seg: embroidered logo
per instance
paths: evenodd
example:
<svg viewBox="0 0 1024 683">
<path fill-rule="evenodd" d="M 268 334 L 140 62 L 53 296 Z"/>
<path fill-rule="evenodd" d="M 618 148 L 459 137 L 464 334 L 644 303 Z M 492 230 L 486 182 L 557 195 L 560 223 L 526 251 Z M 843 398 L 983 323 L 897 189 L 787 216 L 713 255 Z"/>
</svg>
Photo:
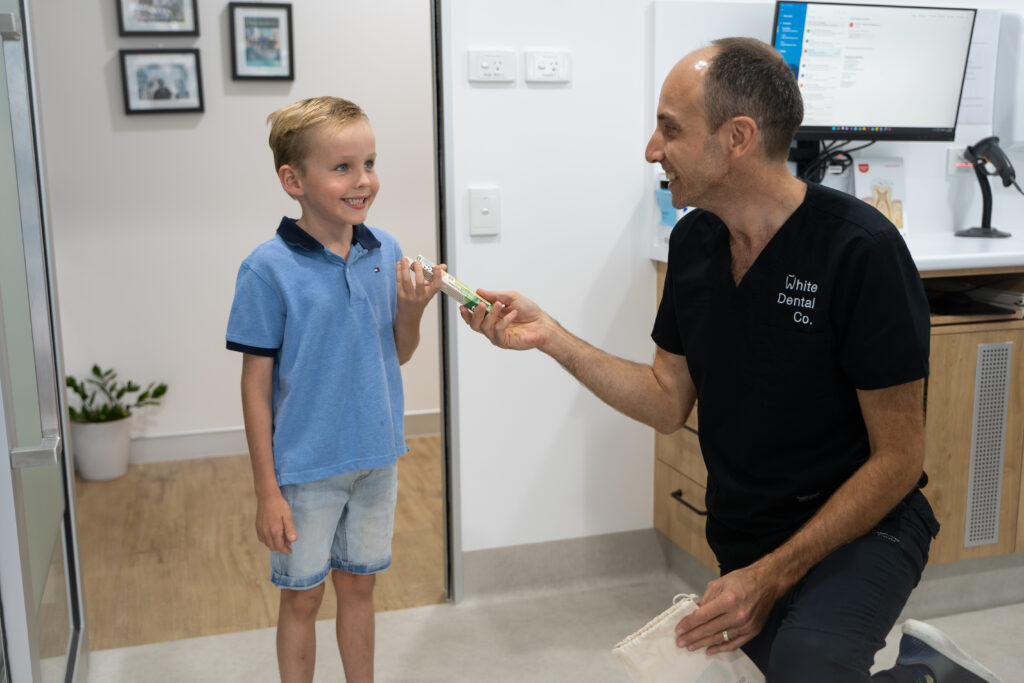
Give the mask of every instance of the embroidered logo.
<svg viewBox="0 0 1024 683">
<path fill-rule="evenodd" d="M 810 326 L 814 324 L 812 316 L 816 307 L 816 295 L 819 289 L 818 283 L 802 279 L 792 274 L 786 274 L 783 290 L 778 293 L 777 300 L 777 305 L 793 308 L 792 319 L 798 324 Z"/>
</svg>

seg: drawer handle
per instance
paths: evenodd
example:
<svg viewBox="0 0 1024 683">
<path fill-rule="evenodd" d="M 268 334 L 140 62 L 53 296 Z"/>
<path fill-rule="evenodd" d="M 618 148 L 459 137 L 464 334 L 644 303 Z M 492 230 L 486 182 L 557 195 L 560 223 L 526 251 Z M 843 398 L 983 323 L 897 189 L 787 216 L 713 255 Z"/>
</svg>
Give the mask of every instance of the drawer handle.
<svg viewBox="0 0 1024 683">
<path fill-rule="evenodd" d="M 707 516 L 707 510 L 701 510 L 686 501 L 683 498 L 681 489 L 678 489 L 670 493 L 671 497 L 697 514 L 703 516 Z"/>
</svg>

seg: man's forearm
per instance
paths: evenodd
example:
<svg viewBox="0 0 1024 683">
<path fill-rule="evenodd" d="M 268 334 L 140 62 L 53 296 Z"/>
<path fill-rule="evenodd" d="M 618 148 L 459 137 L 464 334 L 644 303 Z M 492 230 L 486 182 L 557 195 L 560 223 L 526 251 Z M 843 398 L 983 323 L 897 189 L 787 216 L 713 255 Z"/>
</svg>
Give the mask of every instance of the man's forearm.
<svg viewBox="0 0 1024 683">
<path fill-rule="evenodd" d="M 539 348 L 555 360 L 604 402 L 626 415 L 666 433 L 674 431 L 682 425 L 692 408 L 693 402 L 680 401 L 676 392 L 660 381 L 654 367 L 622 359 L 596 348 L 572 334 L 551 318 L 546 342 Z"/>
<path fill-rule="evenodd" d="M 839 547 L 866 534 L 912 490 L 922 473 L 912 460 L 897 452 L 877 452 L 849 478 L 806 524 L 784 544 L 757 562 L 765 571 L 764 575 L 777 581 L 780 595 L 797 583 L 816 564 Z"/>
</svg>

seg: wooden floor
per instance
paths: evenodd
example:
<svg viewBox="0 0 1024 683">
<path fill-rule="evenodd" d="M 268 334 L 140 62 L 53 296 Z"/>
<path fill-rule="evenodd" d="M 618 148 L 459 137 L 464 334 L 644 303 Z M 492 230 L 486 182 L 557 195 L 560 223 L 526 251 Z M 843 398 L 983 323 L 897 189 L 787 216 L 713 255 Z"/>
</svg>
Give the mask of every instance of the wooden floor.
<svg viewBox="0 0 1024 683">
<path fill-rule="evenodd" d="M 248 455 L 241 455 L 131 466 L 125 477 L 109 482 L 76 481 L 80 555 L 91 648 L 97 650 L 275 626 L 280 591 L 269 582 L 269 551 L 255 538 L 255 501 Z M 396 509 L 392 567 L 379 575 L 374 599 L 378 611 L 445 602 L 445 579 L 443 471 L 439 437 L 407 439 L 411 451 L 399 460 L 399 491 Z M 333 589 L 328 589 L 318 618 L 335 618 Z"/>
</svg>

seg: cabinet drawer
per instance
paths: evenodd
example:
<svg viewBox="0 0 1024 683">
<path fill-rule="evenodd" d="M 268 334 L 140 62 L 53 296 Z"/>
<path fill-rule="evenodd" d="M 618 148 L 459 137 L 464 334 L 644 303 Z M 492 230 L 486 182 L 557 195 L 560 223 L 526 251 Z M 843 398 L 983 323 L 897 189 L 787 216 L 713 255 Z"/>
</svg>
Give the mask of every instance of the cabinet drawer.
<svg viewBox="0 0 1024 683">
<path fill-rule="evenodd" d="M 698 511 L 705 511 L 705 487 L 690 479 L 656 458 L 654 482 L 654 526 L 670 539 L 692 555 L 703 564 L 717 573 L 718 565 L 705 537 L 706 511 L 703 515 Z"/>
<path fill-rule="evenodd" d="M 701 452 L 697 433 L 688 427 L 684 427 L 673 433 L 666 435 L 655 433 L 655 454 L 656 458 L 701 485 L 706 487 L 707 473 Z"/>
</svg>

